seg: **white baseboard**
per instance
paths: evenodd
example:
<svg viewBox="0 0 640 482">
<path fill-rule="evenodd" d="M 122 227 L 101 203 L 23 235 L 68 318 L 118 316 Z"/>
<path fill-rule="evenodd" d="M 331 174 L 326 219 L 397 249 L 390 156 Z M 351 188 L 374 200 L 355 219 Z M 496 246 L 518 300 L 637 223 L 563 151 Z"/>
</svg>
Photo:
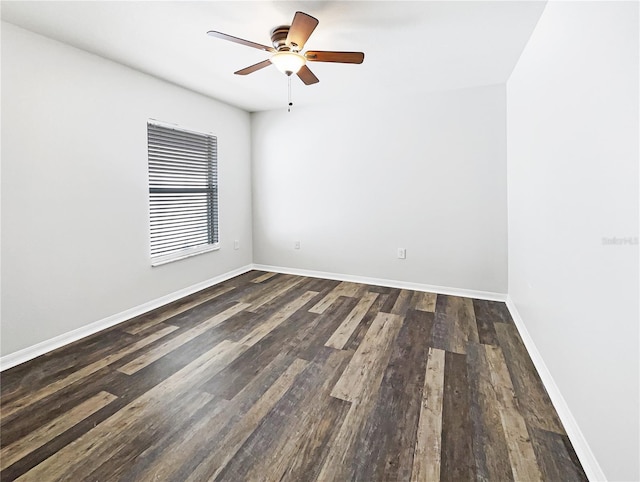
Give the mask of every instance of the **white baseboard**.
<svg viewBox="0 0 640 482">
<path fill-rule="evenodd" d="M 606 477 L 578 425 L 543 359 L 525 325 L 511 297 L 507 296 L 506 304 L 533 363 L 536 368 L 578 457 L 589 480 L 593 482 L 598 481 L 607 481 Z"/>
<path fill-rule="evenodd" d="M 254 264 L 253 269 L 257 270 L 319 278 L 381 286 L 394 288 L 405 289 L 448 295 L 465 297 L 504 302 L 507 298 L 506 294 L 491 292 L 479 291 L 425 284 L 393 280 L 386 279 L 382 279 L 336 273 L 293 268 Z"/>
<path fill-rule="evenodd" d="M 83 338 L 147 312 L 160 307 L 171 302 L 254 269 L 252 265 L 242 267 L 185 288 L 124 311 L 63 334 L 10 354 L 0 357 L 0 372 Z"/>
</svg>

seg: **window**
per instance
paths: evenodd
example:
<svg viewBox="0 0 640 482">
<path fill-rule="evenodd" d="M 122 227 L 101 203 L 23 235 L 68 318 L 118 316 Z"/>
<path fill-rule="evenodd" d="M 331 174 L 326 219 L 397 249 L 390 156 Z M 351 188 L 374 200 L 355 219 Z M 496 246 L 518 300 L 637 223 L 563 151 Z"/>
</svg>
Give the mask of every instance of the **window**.
<svg viewBox="0 0 640 482">
<path fill-rule="evenodd" d="M 150 250 L 152 265 L 158 265 L 218 248 L 217 138 L 212 135 L 191 131 L 150 120 L 147 125 L 148 129 L 149 194 L 150 200 Z"/>
</svg>

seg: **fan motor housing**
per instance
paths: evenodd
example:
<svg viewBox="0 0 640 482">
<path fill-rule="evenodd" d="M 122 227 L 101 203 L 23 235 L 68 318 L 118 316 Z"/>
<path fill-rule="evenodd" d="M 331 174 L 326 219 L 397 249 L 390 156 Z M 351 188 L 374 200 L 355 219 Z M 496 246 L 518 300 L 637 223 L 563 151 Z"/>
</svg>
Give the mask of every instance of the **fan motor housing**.
<svg viewBox="0 0 640 482">
<path fill-rule="evenodd" d="M 271 37 L 272 43 L 274 47 L 277 51 L 289 51 L 290 47 L 286 44 L 286 40 L 289 32 L 290 26 L 284 25 L 273 28 L 271 32 Z"/>
</svg>

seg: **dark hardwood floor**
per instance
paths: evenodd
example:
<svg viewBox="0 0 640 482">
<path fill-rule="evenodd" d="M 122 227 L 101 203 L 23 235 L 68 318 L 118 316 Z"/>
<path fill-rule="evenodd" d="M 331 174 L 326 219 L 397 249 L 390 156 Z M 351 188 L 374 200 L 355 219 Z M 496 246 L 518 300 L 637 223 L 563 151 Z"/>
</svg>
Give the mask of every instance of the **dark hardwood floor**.
<svg viewBox="0 0 640 482">
<path fill-rule="evenodd" d="M 0 478 L 4 480 L 126 481 L 281 481 L 468 481 L 585 481 L 585 475 L 504 303 L 327 280 L 252 271 L 2 373 Z"/>
</svg>

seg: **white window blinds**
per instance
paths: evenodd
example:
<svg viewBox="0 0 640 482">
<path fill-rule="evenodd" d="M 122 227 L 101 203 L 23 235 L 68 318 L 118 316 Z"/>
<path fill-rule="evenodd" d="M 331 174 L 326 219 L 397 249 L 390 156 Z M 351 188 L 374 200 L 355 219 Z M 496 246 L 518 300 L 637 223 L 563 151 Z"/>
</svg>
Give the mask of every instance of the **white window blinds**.
<svg viewBox="0 0 640 482">
<path fill-rule="evenodd" d="M 150 250 L 152 260 L 179 258 L 218 244 L 217 148 L 217 138 L 211 135 L 189 131 L 174 127 L 156 123 L 149 121 L 148 126 L 149 194 L 150 198 Z"/>
</svg>

